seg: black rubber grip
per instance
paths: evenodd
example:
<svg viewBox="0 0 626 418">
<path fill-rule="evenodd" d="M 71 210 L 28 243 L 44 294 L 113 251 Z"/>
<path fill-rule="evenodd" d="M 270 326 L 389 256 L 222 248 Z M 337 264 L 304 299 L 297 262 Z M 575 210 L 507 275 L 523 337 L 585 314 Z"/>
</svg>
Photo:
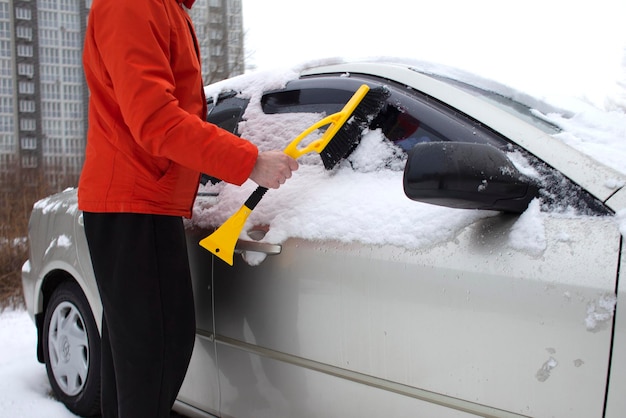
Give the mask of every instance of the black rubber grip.
<svg viewBox="0 0 626 418">
<path fill-rule="evenodd" d="M 268 189 L 264 187 L 258 186 L 256 189 L 245 202 L 245 206 L 249 208 L 251 210 L 253 210 L 268 190 Z"/>
</svg>

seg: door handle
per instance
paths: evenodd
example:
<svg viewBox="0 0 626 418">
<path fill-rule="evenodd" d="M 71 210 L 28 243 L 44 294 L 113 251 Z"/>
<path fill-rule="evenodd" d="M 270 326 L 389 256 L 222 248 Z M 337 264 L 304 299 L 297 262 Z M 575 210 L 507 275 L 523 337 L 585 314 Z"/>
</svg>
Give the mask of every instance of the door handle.
<svg viewBox="0 0 626 418">
<path fill-rule="evenodd" d="M 242 240 L 241 239 L 237 241 L 235 248 L 235 253 L 241 254 L 247 251 L 261 253 L 268 255 L 276 255 L 280 254 L 282 250 L 282 246 L 279 244 L 272 244 L 252 241 Z"/>
</svg>

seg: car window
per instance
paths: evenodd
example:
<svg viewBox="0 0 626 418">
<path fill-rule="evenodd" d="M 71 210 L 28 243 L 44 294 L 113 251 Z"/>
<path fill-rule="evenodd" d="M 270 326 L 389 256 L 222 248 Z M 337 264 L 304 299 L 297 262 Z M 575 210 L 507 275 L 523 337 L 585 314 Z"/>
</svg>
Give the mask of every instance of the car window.
<svg viewBox="0 0 626 418">
<path fill-rule="evenodd" d="M 498 93 L 473 86 L 463 82 L 445 77 L 430 74 L 429 76 L 456 87 L 497 107 L 530 124 L 548 134 L 551 135 L 561 132 L 560 128 L 546 120 L 537 116 L 530 107 L 509 97 L 504 96 Z"/>
<path fill-rule="evenodd" d="M 507 146 L 507 141 L 494 135 L 475 121 L 456 112 L 429 97 L 414 90 L 409 91 L 403 86 L 390 81 L 359 75 L 351 75 L 350 77 L 324 76 L 311 76 L 290 82 L 285 89 L 269 92 L 263 97 L 262 106 L 265 113 L 314 112 L 329 114 L 340 110 L 360 85 L 366 83 L 373 87 L 383 84 L 390 90 L 390 96 L 378 117 L 371 122 L 370 129 L 381 129 L 386 138 L 407 153 L 416 144 L 422 142 L 445 141 L 487 143 L 499 147 Z"/>
<path fill-rule="evenodd" d="M 208 112 L 207 121 L 219 126 L 223 129 L 238 135 L 238 125 L 248 104 L 249 100 L 236 96 L 237 92 L 229 92 L 223 93 L 218 97 L 217 103 L 211 101 L 208 102 Z"/>
<path fill-rule="evenodd" d="M 387 105 L 373 123 L 372 128 L 381 128 L 386 137 L 392 142 L 407 152 L 416 144 L 424 142 L 467 142 L 489 144 L 502 148 L 507 145 L 507 141 L 500 137 L 494 135 L 491 131 L 475 121 L 419 92 L 390 84 L 391 95 Z"/>
<path fill-rule="evenodd" d="M 216 125 L 236 135 L 239 135 L 238 128 L 239 123 L 248 104 L 249 100 L 241 97 L 237 97 L 237 92 L 229 91 L 219 95 L 216 101 L 212 100 L 207 100 L 207 121 Z M 200 179 L 201 184 L 205 185 L 210 182 L 214 184 L 220 182 L 221 180 L 203 173 Z"/>
</svg>

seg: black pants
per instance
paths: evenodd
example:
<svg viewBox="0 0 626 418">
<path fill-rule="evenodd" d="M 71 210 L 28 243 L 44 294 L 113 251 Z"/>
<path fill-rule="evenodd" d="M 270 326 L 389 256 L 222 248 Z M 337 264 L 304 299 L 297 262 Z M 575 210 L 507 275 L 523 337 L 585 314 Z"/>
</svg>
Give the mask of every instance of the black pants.
<svg viewBox="0 0 626 418">
<path fill-rule="evenodd" d="M 102 378 L 101 406 L 103 418 L 168 418 L 187 370 L 195 337 L 195 314 L 184 230 L 181 218 L 148 214 L 84 213 L 84 224 L 92 261 L 103 307 L 101 372 Z"/>
</svg>

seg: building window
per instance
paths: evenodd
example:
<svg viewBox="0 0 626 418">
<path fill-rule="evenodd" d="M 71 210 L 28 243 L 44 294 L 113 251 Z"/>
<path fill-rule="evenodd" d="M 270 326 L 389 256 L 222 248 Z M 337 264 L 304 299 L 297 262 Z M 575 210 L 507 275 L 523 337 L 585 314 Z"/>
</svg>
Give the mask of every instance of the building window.
<svg viewBox="0 0 626 418">
<path fill-rule="evenodd" d="M 11 77 L 13 74 L 13 68 L 12 61 L 9 59 L 0 59 L 0 75 L 8 77 Z"/>
<path fill-rule="evenodd" d="M 213 45 L 211 48 L 211 56 L 213 56 L 218 57 L 223 56 L 223 52 L 222 45 Z"/>
<path fill-rule="evenodd" d="M 61 102 L 52 102 L 46 101 L 42 103 L 42 116 L 45 118 L 61 118 Z"/>
<path fill-rule="evenodd" d="M 32 29 L 31 27 L 23 26 L 17 26 L 17 37 L 22 39 L 31 40 L 32 40 Z"/>
<path fill-rule="evenodd" d="M 25 168 L 36 168 L 37 166 L 37 160 L 36 156 L 22 156 L 22 167 Z"/>
<path fill-rule="evenodd" d="M 12 95 L 13 93 L 13 79 L 3 78 L 1 79 L 0 80 L 0 94 L 5 95 Z"/>
<path fill-rule="evenodd" d="M 80 49 L 82 46 L 82 38 L 80 32 L 70 31 L 66 31 L 61 33 L 61 45 L 65 47 L 72 47 Z"/>
<path fill-rule="evenodd" d="M 60 92 L 59 85 L 55 83 L 51 84 L 46 84 L 42 83 L 41 85 L 42 91 L 42 98 L 46 100 L 60 100 L 61 96 Z"/>
<path fill-rule="evenodd" d="M 0 43 L 0 57 L 5 58 L 9 58 L 12 56 L 11 51 L 11 45 L 10 41 L 5 40 L 1 40 Z"/>
<path fill-rule="evenodd" d="M 82 76 L 83 72 L 82 71 L 82 67 L 64 67 L 62 70 L 63 76 L 63 80 L 67 82 L 77 83 L 81 83 L 83 79 Z"/>
<path fill-rule="evenodd" d="M 80 65 L 81 63 L 81 52 L 78 50 L 73 50 L 63 49 L 62 52 L 62 64 L 71 65 Z"/>
<path fill-rule="evenodd" d="M 24 9 L 16 6 L 15 11 L 15 15 L 16 19 L 21 20 L 31 20 L 31 10 L 29 9 Z"/>
<path fill-rule="evenodd" d="M 17 46 L 17 55 L 20 57 L 32 57 L 33 55 L 33 46 L 31 45 L 27 45 L 21 44 Z"/>
<path fill-rule="evenodd" d="M 18 74 L 24 76 L 31 78 L 34 76 L 34 66 L 35 65 L 31 64 L 20 63 L 19 65 L 18 63 Z"/>
<path fill-rule="evenodd" d="M 13 133 L 14 129 L 14 120 L 13 116 L 0 116 L 0 132 L 7 133 Z M 7 134 L 3 134 L 4 137 Z"/>
<path fill-rule="evenodd" d="M 63 100 L 70 101 L 74 100 L 79 101 L 83 100 L 82 99 L 82 89 L 80 85 L 64 85 L 63 88 Z"/>
<path fill-rule="evenodd" d="M 27 137 L 22 137 L 20 140 L 21 144 L 21 148 L 25 150 L 35 150 L 37 147 L 37 141 L 35 137 L 25 136 Z"/>
<path fill-rule="evenodd" d="M 59 62 L 59 50 L 55 48 L 43 47 L 45 48 L 40 48 L 41 54 L 41 62 L 47 64 L 58 64 Z"/>
<path fill-rule="evenodd" d="M 64 113 L 66 118 L 71 119 L 75 119 L 74 120 L 82 118 L 82 106 L 78 103 L 69 103 L 65 102 L 63 106 L 64 106 Z M 76 130 L 75 122 L 77 121 L 66 120 L 66 130 L 70 131 L 74 134 L 78 134 L 80 132 Z"/>
<path fill-rule="evenodd" d="M 20 120 L 20 130 L 25 131 L 35 131 L 36 129 L 36 119 L 23 118 L 21 119 Z"/>
<path fill-rule="evenodd" d="M 30 113 L 34 113 L 35 111 L 35 101 L 31 100 L 20 100 L 19 103 L 19 108 L 20 112 Z"/>
<path fill-rule="evenodd" d="M 78 2 L 75 0 L 60 0 L 60 9 L 64 11 L 77 12 L 78 12 Z"/>
<path fill-rule="evenodd" d="M 79 16 L 75 13 L 60 13 L 60 24 L 62 30 L 80 30 L 80 23 Z"/>
<path fill-rule="evenodd" d="M 35 86 L 33 82 L 20 81 L 18 84 L 18 90 L 20 94 L 34 94 L 35 92 Z"/>
<path fill-rule="evenodd" d="M 40 68 L 41 76 L 41 80 L 44 81 L 54 82 L 60 79 L 60 70 L 58 66 L 44 66 Z"/>
<path fill-rule="evenodd" d="M 13 98 L 11 97 L 0 97 L 0 113 L 7 114 L 12 114 L 13 112 Z"/>
<path fill-rule="evenodd" d="M 0 19 L 5 20 L 10 20 L 11 17 L 9 11 L 9 4 L 6 2 L 2 2 L 4 3 L 0 3 Z"/>
<path fill-rule="evenodd" d="M 59 32 L 56 28 L 54 29 L 39 29 L 39 35 L 40 33 L 39 39 L 41 47 L 58 47 L 59 41 L 58 42 L 59 36 Z"/>
<path fill-rule="evenodd" d="M 15 143 L 14 136 L 9 134 L 4 134 L 0 136 L 0 153 L 5 153 L 11 152 L 11 153 L 15 152 Z"/>
<path fill-rule="evenodd" d="M 46 28 L 58 29 L 58 13 L 49 11 L 39 11 L 38 16 L 39 17 L 38 22 L 39 29 Z"/>
<path fill-rule="evenodd" d="M 10 26 L 10 22 L 6 21 L 2 22 L 0 22 L 0 38 L 3 39 L 7 40 L 11 39 Z"/>
</svg>

